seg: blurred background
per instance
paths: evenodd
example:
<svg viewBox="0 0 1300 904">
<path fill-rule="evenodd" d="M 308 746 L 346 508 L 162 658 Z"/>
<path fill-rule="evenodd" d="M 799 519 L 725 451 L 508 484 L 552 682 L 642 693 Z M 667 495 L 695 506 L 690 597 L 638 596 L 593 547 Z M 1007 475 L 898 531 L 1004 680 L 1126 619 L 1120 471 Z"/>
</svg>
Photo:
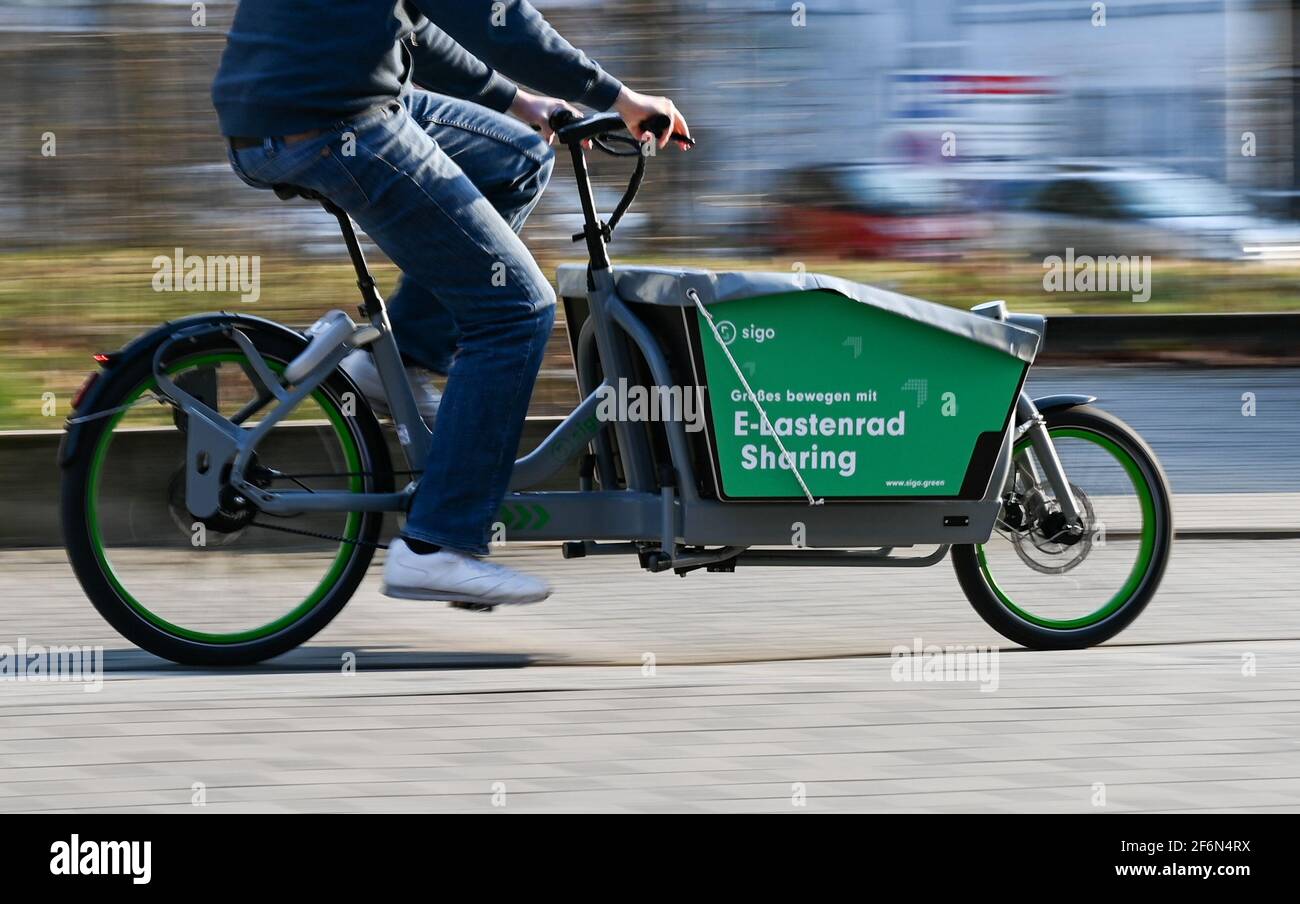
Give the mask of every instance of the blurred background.
<svg viewBox="0 0 1300 904">
<path fill-rule="evenodd" d="M 612 247 L 615 261 L 828 272 L 958 306 L 1004 297 L 1015 308 L 1052 313 L 1300 311 L 1300 159 L 1300 75 L 1296 68 L 1300 12 L 1291 0 L 1114 0 L 1106 4 L 1049 0 L 711 0 L 707 2 L 540 0 L 536 4 L 569 39 L 638 90 L 672 95 L 691 123 L 699 148 L 654 159 L 646 186 Z M 242 306 L 237 294 L 153 291 L 155 256 L 253 254 L 262 256 L 258 314 L 305 326 L 330 307 L 353 307 L 356 291 L 333 219 L 306 202 L 285 203 L 241 184 L 228 169 L 208 91 L 235 3 L 0 0 L 0 94 L 8 123 L 0 143 L 0 428 L 56 427 L 94 352 L 113 348 L 152 324 L 187 312 Z M 1074 252 L 1152 256 L 1151 301 L 1135 306 L 1130 292 L 1050 293 L 1043 289 L 1044 259 Z M 546 270 L 581 255 L 569 239 L 581 220 L 564 160 L 525 234 Z M 534 403 L 534 414 L 558 414 L 575 396 L 566 345 L 558 331 Z M 597 158 L 598 199 L 608 213 L 627 178 L 623 162 Z M 385 293 L 397 277 L 376 255 Z"/>
<path fill-rule="evenodd" d="M 533 0 L 563 34 L 636 89 L 673 96 L 700 143 L 691 153 L 661 152 L 611 248 L 615 262 L 830 273 L 963 308 L 992 299 L 1053 317 L 1030 393 L 1092 392 L 1156 448 L 1174 488 L 1179 539 L 1159 598 L 1114 647 L 1078 653 L 1006 655 L 1000 695 L 955 682 L 894 683 L 887 654 L 898 645 L 1003 643 L 965 607 L 950 569 L 769 569 L 634 580 L 635 561 L 602 555 L 564 562 L 551 548 L 511 543 L 506 561 L 554 581 L 556 600 L 492 619 L 381 598 L 376 568 L 340 618 L 308 646 L 239 677 L 179 671 L 124 642 L 87 603 L 63 553 L 55 446 L 74 394 L 100 353 L 171 317 L 229 308 L 305 327 L 330 308 L 353 310 L 359 296 L 334 220 L 316 206 L 249 189 L 230 172 L 208 92 L 236 4 L 171 0 L 0 0 L 0 617 L 0 639 L 105 647 L 110 689 L 89 699 L 79 687 L 1 681 L 0 811 L 193 809 L 196 788 L 224 810 L 479 809 L 508 780 L 512 809 L 789 809 L 792 782 L 808 783 L 812 809 L 1096 811 L 1099 786 L 1114 810 L 1300 809 L 1300 730 L 1291 714 L 1300 709 L 1300 571 L 1300 0 Z M 115 564 L 169 610 L 220 619 L 277 602 L 311 578 L 311 542 L 250 532 L 222 581 L 193 563 L 193 522 L 179 518 L 168 447 L 143 430 L 123 445 L 121 477 L 105 483 Z M 236 292 L 155 292 L 155 257 L 259 255 L 260 295 L 246 305 Z M 1135 304 L 1133 291 L 1046 291 L 1045 263 L 1065 254 L 1151 257 L 1150 300 Z M 565 159 L 524 234 L 546 272 L 583 254 L 570 240 L 581 219 Z M 531 413 L 556 416 L 577 400 L 563 321 L 558 323 Z M 592 156 L 599 202 L 607 215 L 623 190 L 627 162 Z M 142 496 L 131 481 L 163 475 L 169 493 Z M 385 296 L 398 274 L 370 248 Z M 551 424 L 539 418 L 527 426 L 535 444 Z"/>
</svg>

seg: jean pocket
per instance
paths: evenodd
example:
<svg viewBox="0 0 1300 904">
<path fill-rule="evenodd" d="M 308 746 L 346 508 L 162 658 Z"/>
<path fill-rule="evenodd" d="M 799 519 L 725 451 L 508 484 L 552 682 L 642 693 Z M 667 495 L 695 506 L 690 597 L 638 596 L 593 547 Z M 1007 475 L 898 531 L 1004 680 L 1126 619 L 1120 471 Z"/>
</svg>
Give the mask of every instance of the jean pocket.
<svg viewBox="0 0 1300 904">
<path fill-rule="evenodd" d="M 344 210 L 351 210 L 369 205 L 371 199 L 348 165 L 341 157 L 339 149 L 331 144 L 319 150 L 316 164 L 313 169 L 319 183 L 315 188 Z"/>
</svg>

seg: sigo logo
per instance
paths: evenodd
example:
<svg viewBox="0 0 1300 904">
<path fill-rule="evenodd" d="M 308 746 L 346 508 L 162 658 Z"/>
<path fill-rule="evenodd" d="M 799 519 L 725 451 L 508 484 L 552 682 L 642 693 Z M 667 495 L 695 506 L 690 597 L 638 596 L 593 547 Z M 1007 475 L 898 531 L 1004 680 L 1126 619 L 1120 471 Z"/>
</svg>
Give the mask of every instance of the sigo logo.
<svg viewBox="0 0 1300 904">
<path fill-rule="evenodd" d="M 738 338 L 749 340 L 761 344 L 776 337 L 776 329 L 750 324 L 739 330 L 731 321 L 724 321 L 718 324 L 718 330 L 725 344 L 730 345 Z"/>
</svg>

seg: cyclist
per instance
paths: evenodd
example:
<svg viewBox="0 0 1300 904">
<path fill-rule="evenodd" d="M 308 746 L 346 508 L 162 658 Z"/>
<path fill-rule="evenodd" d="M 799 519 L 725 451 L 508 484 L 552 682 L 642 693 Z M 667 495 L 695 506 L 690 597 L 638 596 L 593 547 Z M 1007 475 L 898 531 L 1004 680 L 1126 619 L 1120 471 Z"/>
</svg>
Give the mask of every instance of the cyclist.
<svg viewBox="0 0 1300 904">
<path fill-rule="evenodd" d="M 404 274 L 388 308 L 422 415 L 435 424 L 430 458 L 401 535 L 389 546 L 382 592 L 395 597 L 494 604 L 539 602 L 551 593 L 545 581 L 484 561 L 490 529 L 508 485 L 530 396 L 554 320 L 554 291 L 517 235 L 548 182 L 553 163 L 548 116 L 572 102 L 619 113 L 635 137 L 651 140 L 640 125 L 655 114 L 667 116 L 672 125 L 657 139 L 664 148 L 672 132 L 689 135 L 688 126 L 669 98 L 632 92 L 558 34 L 527 0 L 241 0 L 213 86 L 213 100 L 235 173 L 255 188 L 286 182 L 316 191 L 347 211 Z M 370 354 L 358 349 L 343 364 L 380 414 L 385 412 L 382 386 Z M 445 394 L 439 397 L 428 372 L 447 375 Z M 546 93 L 537 95 L 514 85 L 511 78 Z"/>
</svg>

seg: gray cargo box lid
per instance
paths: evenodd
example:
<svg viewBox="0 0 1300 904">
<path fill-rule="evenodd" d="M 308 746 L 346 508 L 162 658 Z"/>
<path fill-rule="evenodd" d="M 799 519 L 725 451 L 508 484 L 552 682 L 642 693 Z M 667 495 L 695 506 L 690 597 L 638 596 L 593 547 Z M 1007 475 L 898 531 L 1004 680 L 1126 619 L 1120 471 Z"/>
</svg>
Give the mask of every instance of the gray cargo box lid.
<svg viewBox="0 0 1300 904">
<path fill-rule="evenodd" d="M 894 292 L 822 274 L 807 274 L 667 268 L 638 266 L 630 267 L 614 266 L 612 271 L 618 296 L 630 302 L 679 307 L 695 305 L 687 292 L 693 288 L 705 306 L 732 300 L 812 290 L 831 291 L 860 302 L 997 349 L 1027 362 L 1034 361 L 1042 335 L 1030 329 Z M 587 296 L 586 265 L 566 264 L 557 268 L 558 293 L 563 297 L 581 298 Z"/>
</svg>

